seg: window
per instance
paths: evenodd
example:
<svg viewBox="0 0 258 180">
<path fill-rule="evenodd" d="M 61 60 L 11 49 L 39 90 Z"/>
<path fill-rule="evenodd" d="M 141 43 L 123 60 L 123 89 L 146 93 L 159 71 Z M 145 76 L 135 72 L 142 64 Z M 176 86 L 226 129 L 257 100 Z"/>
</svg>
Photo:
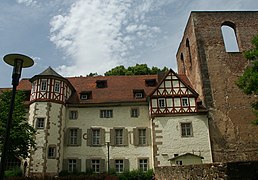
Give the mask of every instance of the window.
<svg viewBox="0 0 258 180">
<path fill-rule="evenodd" d="M 181 123 L 181 133 L 182 137 L 188 137 L 193 136 L 192 127 L 192 123 Z"/>
<path fill-rule="evenodd" d="M 113 116 L 113 110 L 100 110 L 100 118 L 112 118 Z"/>
<path fill-rule="evenodd" d="M 139 129 L 139 145 L 146 145 L 147 144 L 146 137 L 146 129 Z"/>
<path fill-rule="evenodd" d="M 118 145 L 122 145 L 123 143 L 123 129 L 115 129 L 115 144 Z"/>
<path fill-rule="evenodd" d="M 181 160 L 177 160 L 179 161 L 176 161 L 177 166 L 178 165 L 182 165 L 182 161 Z"/>
<path fill-rule="evenodd" d="M 67 145 L 72 146 L 80 146 L 81 144 L 81 138 L 82 130 L 78 128 L 69 128 L 67 132 Z"/>
<path fill-rule="evenodd" d="M 70 144 L 72 145 L 76 145 L 77 143 L 77 138 L 78 134 L 77 129 L 71 129 L 70 132 Z"/>
<path fill-rule="evenodd" d="M 189 98 L 183 98 L 181 99 L 182 101 L 182 106 L 185 107 L 189 106 L 188 99 Z"/>
<path fill-rule="evenodd" d="M 97 80 L 96 83 L 96 87 L 99 88 L 107 88 L 107 80 Z"/>
<path fill-rule="evenodd" d="M 41 91 L 46 91 L 47 89 L 47 80 L 42 80 L 41 83 Z"/>
<path fill-rule="evenodd" d="M 123 160 L 115 160 L 115 169 L 117 173 L 123 173 L 124 169 L 124 164 Z"/>
<path fill-rule="evenodd" d="M 92 99 L 92 91 L 82 91 L 80 94 L 80 98 L 81 100 L 85 100 Z"/>
<path fill-rule="evenodd" d="M 60 82 L 55 82 L 54 87 L 54 92 L 55 92 L 59 93 L 60 91 Z"/>
<path fill-rule="evenodd" d="M 162 98 L 158 99 L 158 104 L 159 108 L 164 108 L 166 106 L 165 102 L 165 98 Z"/>
<path fill-rule="evenodd" d="M 70 112 L 69 110 L 69 119 L 77 119 L 78 117 L 78 111 L 71 110 Z"/>
<path fill-rule="evenodd" d="M 36 129 L 44 129 L 44 126 L 45 118 L 37 118 L 36 125 Z"/>
<path fill-rule="evenodd" d="M 132 108 L 131 111 L 131 117 L 137 118 L 139 115 L 139 109 L 137 108 Z"/>
<path fill-rule="evenodd" d="M 100 145 L 100 129 L 92 129 L 92 145 Z"/>
<path fill-rule="evenodd" d="M 49 146 L 48 149 L 48 158 L 51 159 L 56 157 L 56 149 L 55 145 L 51 145 L 53 146 Z"/>
<path fill-rule="evenodd" d="M 155 86 L 156 84 L 156 79 L 146 79 L 145 82 L 146 86 L 151 87 Z"/>
<path fill-rule="evenodd" d="M 139 170 L 145 172 L 148 170 L 148 159 L 139 159 Z"/>
<path fill-rule="evenodd" d="M 88 95 L 86 94 L 81 94 L 81 99 L 83 100 L 87 100 L 88 99 Z"/>
<path fill-rule="evenodd" d="M 135 94 L 135 98 L 138 99 L 143 98 L 143 93 L 139 92 L 138 92 L 136 93 Z"/>
<path fill-rule="evenodd" d="M 76 159 L 69 159 L 68 162 L 68 172 L 76 172 Z"/>
<path fill-rule="evenodd" d="M 94 173 L 100 173 L 100 160 L 98 159 L 95 159 L 91 160 L 91 169 L 92 169 Z"/>
<path fill-rule="evenodd" d="M 224 22 L 221 27 L 222 34 L 225 47 L 226 52 L 239 52 L 239 48 L 236 35 L 235 28 L 235 24 L 231 22 Z"/>
</svg>

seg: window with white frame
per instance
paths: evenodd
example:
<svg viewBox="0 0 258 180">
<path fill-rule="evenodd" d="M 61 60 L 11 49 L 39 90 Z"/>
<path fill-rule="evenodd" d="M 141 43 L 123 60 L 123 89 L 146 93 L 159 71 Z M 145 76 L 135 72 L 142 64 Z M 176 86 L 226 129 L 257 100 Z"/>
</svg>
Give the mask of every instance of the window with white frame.
<svg viewBox="0 0 258 180">
<path fill-rule="evenodd" d="M 55 82 L 54 87 L 54 92 L 55 92 L 59 93 L 60 91 L 60 82 Z"/>
<path fill-rule="evenodd" d="M 88 94 L 81 94 L 80 99 L 85 100 L 89 99 L 88 98 Z"/>
<path fill-rule="evenodd" d="M 139 159 L 139 170 L 145 172 L 148 170 L 148 159 Z"/>
<path fill-rule="evenodd" d="M 37 118 L 36 125 L 36 129 L 44 129 L 45 118 Z"/>
<path fill-rule="evenodd" d="M 183 98 L 181 99 L 182 103 L 182 106 L 185 107 L 189 106 L 189 103 L 188 98 Z"/>
<path fill-rule="evenodd" d="M 41 91 L 46 91 L 47 89 L 47 80 L 42 80 L 41 83 Z"/>
<path fill-rule="evenodd" d="M 49 159 L 57 157 L 56 156 L 56 146 L 52 146 L 54 145 L 48 147 L 48 157 Z"/>
<path fill-rule="evenodd" d="M 76 159 L 69 159 L 68 162 L 68 172 L 76 172 Z"/>
<path fill-rule="evenodd" d="M 123 173 L 124 171 L 124 161 L 122 160 L 115 160 L 115 167 L 116 173 Z"/>
<path fill-rule="evenodd" d="M 131 111 L 131 117 L 137 118 L 139 115 L 139 109 L 137 108 L 132 108 Z"/>
<path fill-rule="evenodd" d="M 69 140 L 70 145 L 77 145 L 78 135 L 78 129 L 70 129 L 70 134 L 69 139 L 70 137 L 70 142 Z"/>
<path fill-rule="evenodd" d="M 122 145 L 123 143 L 123 129 L 115 129 L 115 144 L 118 145 Z"/>
<path fill-rule="evenodd" d="M 146 129 L 139 129 L 139 145 L 146 145 L 147 144 L 147 140 L 145 139 L 147 139 L 146 134 Z"/>
<path fill-rule="evenodd" d="M 92 145 L 100 145 L 100 129 L 92 129 Z"/>
<path fill-rule="evenodd" d="M 158 104 L 159 108 L 165 108 L 166 104 L 165 102 L 165 98 L 159 98 L 158 100 Z"/>
<path fill-rule="evenodd" d="M 94 173 L 100 173 L 100 160 L 98 159 L 92 159 L 91 162 L 91 169 L 92 169 Z"/>
<path fill-rule="evenodd" d="M 113 116 L 113 110 L 100 110 L 100 118 L 112 118 Z"/>
<path fill-rule="evenodd" d="M 70 111 L 69 112 L 69 119 L 73 119 L 73 120 L 78 118 L 78 111 L 72 110 Z"/>
<path fill-rule="evenodd" d="M 181 123 L 181 136 L 184 137 L 189 137 L 193 136 L 192 125 L 192 123 Z"/>
</svg>

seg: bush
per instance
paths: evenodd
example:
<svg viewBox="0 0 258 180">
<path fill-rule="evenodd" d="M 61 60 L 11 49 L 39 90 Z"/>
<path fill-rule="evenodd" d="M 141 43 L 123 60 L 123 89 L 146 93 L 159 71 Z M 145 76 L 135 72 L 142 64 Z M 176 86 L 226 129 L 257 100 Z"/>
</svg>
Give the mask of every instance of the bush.
<svg viewBox="0 0 258 180">
<path fill-rule="evenodd" d="M 5 176 L 7 177 L 11 177 L 16 176 L 17 177 L 22 176 L 22 171 L 19 167 L 15 167 L 17 168 L 14 168 L 10 170 L 5 171 Z"/>
<path fill-rule="evenodd" d="M 134 171 L 126 172 L 125 172 L 120 175 L 119 176 L 119 180 L 150 180 L 153 174 L 153 170 L 149 170 L 146 172 L 141 171 L 137 170 L 132 170 Z"/>
</svg>

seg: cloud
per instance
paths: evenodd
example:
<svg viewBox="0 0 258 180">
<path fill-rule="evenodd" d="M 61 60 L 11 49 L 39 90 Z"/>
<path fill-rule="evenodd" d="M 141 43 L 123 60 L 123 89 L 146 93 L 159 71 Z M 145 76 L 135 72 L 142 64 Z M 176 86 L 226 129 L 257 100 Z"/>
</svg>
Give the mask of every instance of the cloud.
<svg viewBox="0 0 258 180">
<path fill-rule="evenodd" d="M 55 44 L 57 48 L 61 49 L 65 52 L 66 58 L 70 60 L 57 68 L 61 74 L 72 75 L 84 75 L 93 72 L 103 73 L 113 67 L 120 64 L 126 65 L 130 59 L 131 50 L 147 44 L 143 42 L 147 40 L 149 41 L 154 40 L 155 35 L 161 32 L 160 28 L 148 22 L 150 22 L 146 15 L 157 9 L 169 1 L 162 1 L 163 3 L 157 3 L 153 0 L 141 0 L 137 1 L 131 0 L 126 0 L 122 1 L 112 0 L 108 1 L 104 0 L 79 0 L 72 4 L 70 10 L 65 14 L 59 14 L 53 17 L 50 23 L 50 40 Z"/>
<path fill-rule="evenodd" d="M 38 6 L 38 2 L 35 0 L 17 0 L 17 3 L 21 4 L 25 4 L 26 6 L 30 6 L 34 7 Z"/>
</svg>

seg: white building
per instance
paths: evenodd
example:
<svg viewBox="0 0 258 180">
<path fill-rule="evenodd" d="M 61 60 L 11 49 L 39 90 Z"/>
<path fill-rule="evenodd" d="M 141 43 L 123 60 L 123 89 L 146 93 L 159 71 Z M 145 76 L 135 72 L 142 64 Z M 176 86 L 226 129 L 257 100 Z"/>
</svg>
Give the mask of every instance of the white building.
<svg viewBox="0 0 258 180">
<path fill-rule="evenodd" d="M 137 169 L 145 171 L 151 168 L 170 165 L 169 159 L 175 156 L 190 153 L 203 157 L 203 163 L 212 162 L 211 149 L 210 145 L 207 112 L 202 105 L 197 93 L 192 88 L 186 76 L 177 74 L 171 70 L 165 74 L 153 75 L 125 76 L 72 77 L 66 78 L 62 77 L 50 67 L 43 72 L 29 79 L 22 79 L 17 89 L 30 92 L 30 99 L 27 103 L 29 108 L 28 120 L 37 131 L 35 136 L 37 144 L 37 150 L 31 152 L 31 156 L 28 162 L 28 175 L 43 174 L 58 174 L 61 170 L 84 172 L 90 169 L 97 173 L 104 172 L 112 169 L 118 172 Z"/>
</svg>

